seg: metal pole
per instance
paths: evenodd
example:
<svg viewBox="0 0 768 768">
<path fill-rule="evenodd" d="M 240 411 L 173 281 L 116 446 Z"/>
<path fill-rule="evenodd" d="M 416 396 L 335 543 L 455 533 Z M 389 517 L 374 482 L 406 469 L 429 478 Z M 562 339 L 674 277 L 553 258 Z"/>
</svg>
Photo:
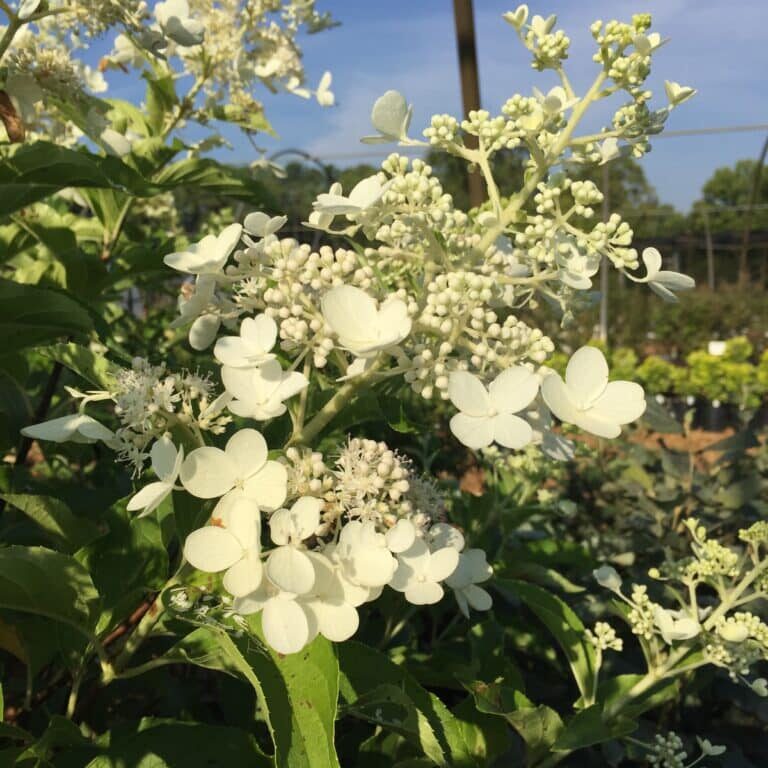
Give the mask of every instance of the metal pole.
<svg viewBox="0 0 768 768">
<path fill-rule="evenodd" d="M 708 287 L 710 291 L 715 291 L 715 271 L 714 254 L 710 223 L 707 206 L 703 206 L 702 210 L 706 244 L 707 260 Z"/>
<path fill-rule="evenodd" d="M 747 209 L 745 214 L 741 253 L 739 259 L 738 282 L 740 287 L 747 287 L 750 279 L 749 260 L 750 240 L 752 225 L 753 210 L 757 200 L 760 190 L 763 166 L 768 152 L 768 137 L 766 137 L 756 164 Z"/>
<path fill-rule="evenodd" d="M 463 110 L 465 117 L 471 111 L 480 109 L 480 92 L 472 0 L 454 0 L 454 13 L 461 85 Z M 486 198 L 482 177 L 479 172 L 468 172 L 468 189 L 470 205 L 474 207 L 481 205 Z M 477 147 L 477 139 L 473 136 L 465 136 L 465 144 L 472 149 Z"/>
<path fill-rule="evenodd" d="M 607 344 L 608 338 L 608 302 L 609 280 L 609 265 L 607 257 L 603 256 L 600 273 L 600 288 L 601 292 L 599 320 L 599 339 Z M 602 217 L 604 222 L 608 221 L 610 214 L 610 177 L 607 163 L 603 165 L 602 180 L 602 191 L 603 195 L 602 210 Z"/>
</svg>

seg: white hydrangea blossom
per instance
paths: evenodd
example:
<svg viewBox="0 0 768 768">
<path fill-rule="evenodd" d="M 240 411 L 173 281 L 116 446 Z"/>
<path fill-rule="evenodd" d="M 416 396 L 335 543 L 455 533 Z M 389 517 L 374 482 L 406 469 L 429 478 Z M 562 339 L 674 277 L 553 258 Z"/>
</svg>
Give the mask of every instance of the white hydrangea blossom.
<svg viewBox="0 0 768 768">
<path fill-rule="evenodd" d="M 446 521 L 448 508 L 432 479 L 419 477 L 412 463 L 382 441 L 333 435 L 334 421 L 364 392 L 398 384 L 429 403 L 444 402 L 452 433 L 470 449 L 538 447 L 562 459 L 572 451 L 550 416 L 608 439 L 642 415 L 646 404 L 641 386 L 610 379 L 604 355 L 585 346 L 572 355 L 564 379 L 545 366 L 556 345 L 534 323 L 543 301 L 568 317 L 583 307 L 598 269 L 615 269 L 663 294 L 691 286 L 683 276 L 663 271 L 655 251 L 644 251 L 645 277 L 632 274 L 640 265 L 631 227 L 617 213 L 597 222 L 596 209 L 604 197 L 595 183 L 567 178 L 573 164 L 596 166 L 622 153 L 642 156 L 672 110 L 693 92 L 668 83 L 668 103 L 653 111 L 645 81 L 661 39 L 649 32 L 650 16 L 592 26 L 599 72 L 592 87 L 579 96 L 562 71 L 570 42 L 553 17 L 531 16 L 523 6 L 505 15 L 539 70 L 552 69 L 562 81 L 546 92 L 510 96 L 496 115 L 480 109 L 463 119 L 437 114 L 423 132 L 425 143 L 408 137 L 413 112 L 402 94 L 390 90 L 373 105 L 374 141 L 430 145 L 479 169 L 485 180 L 489 199 L 481 208 L 462 212 L 424 161 L 393 154 L 346 195 L 338 184 L 319 196 L 307 218 L 314 229 L 354 238 L 354 248 L 309 245 L 282 235 L 285 217 L 257 211 L 165 257 L 165 263 L 183 279 L 175 328 L 189 327 L 190 346 L 218 362 L 221 385 L 191 372 L 176 374 L 142 359 L 117 374 L 110 389 L 84 396 L 81 408 L 98 400 L 113 400 L 118 427 L 113 436 L 120 455 L 140 474 L 148 457 L 158 478 L 138 491 L 129 506 L 151 512 L 171 490 L 202 500 L 218 499 L 210 521 L 183 542 L 187 560 L 202 571 L 223 574 L 223 588 L 233 596 L 232 615 L 260 614 L 265 640 L 280 653 L 296 653 L 319 634 L 337 642 L 355 634 L 363 607 L 389 587 L 415 605 L 433 604 L 453 589 L 460 613 L 491 609 L 492 598 L 483 586 L 493 573 L 483 551 L 467 546 L 462 533 Z M 235 1 L 167 0 L 156 9 L 162 55 L 180 59 L 189 75 L 200 75 L 203 60 L 222 73 L 200 88 L 216 104 L 228 93 L 228 109 L 247 111 L 253 79 L 306 96 L 303 71 L 292 43 L 298 25 L 325 26 L 312 3 L 283 3 L 282 24 L 249 30 L 232 23 Z M 692 622 L 707 623 L 702 616 L 673 614 L 638 588 L 632 592 L 630 621 L 636 634 L 664 644 L 694 641 Z M 39 438 L 112 441 L 112 432 L 82 413 L 66 422 L 30 428 L 26 434 Z M 527 153 L 521 190 L 503 200 L 493 175 L 495 153 L 512 147 Z M 707 635 L 710 656 L 731 669 L 738 666 L 729 646 L 748 629 L 750 639 L 762 629 L 741 616 Z M 619 91 L 629 98 L 599 133 L 581 135 L 578 126 L 589 106 Z M 324 75 L 314 95 L 323 104 L 332 104 L 331 77 Z M 135 63 L 130 47 L 121 39 L 113 56 L 125 67 Z M 266 422 L 264 435 L 290 434 L 283 444 L 270 445 L 250 422 Z M 601 568 L 597 577 L 620 595 L 621 585 L 614 571 Z M 613 648 L 617 642 L 601 627 L 598 643 Z M 231 88 L 217 78 L 233 77 Z"/>
</svg>

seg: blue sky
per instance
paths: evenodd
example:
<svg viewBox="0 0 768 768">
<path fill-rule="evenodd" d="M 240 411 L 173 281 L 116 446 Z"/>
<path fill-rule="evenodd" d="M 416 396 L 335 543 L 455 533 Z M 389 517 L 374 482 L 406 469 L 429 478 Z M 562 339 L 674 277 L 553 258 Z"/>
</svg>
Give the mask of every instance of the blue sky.
<svg viewBox="0 0 768 768">
<path fill-rule="evenodd" d="M 359 137 L 370 132 L 368 116 L 374 99 L 390 87 L 402 91 L 415 108 L 412 133 L 416 137 L 434 112 L 460 113 L 460 98 L 451 0 L 319 0 L 318 6 L 333 13 L 342 26 L 302 39 L 310 85 L 315 85 L 325 68 L 332 71 L 337 106 L 329 110 L 289 95 L 263 95 L 268 117 L 281 137 L 260 142 L 271 151 L 294 146 L 339 164 L 377 161 L 392 148 L 373 149 L 359 143 Z M 569 73 L 577 91 L 586 87 L 594 76 L 593 49 L 588 26 L 594 19 L 627 18 L 634 12 L 647 11 L 654 15 L 654 28 L 671 41 L 656 55 L 650 86 L 663 105 L 663 80 L 670 79 L 698 88 L 698 95 L 674 113 L 667 124 L 670 130 L 768 123 L 768 47 L 763 39 L 768 18 L 767 0 L 742 0 L 729 5 L 720 0 L 551 0 L 544 4 L 530 3 L 532 12 L 558 14 L 558 23 L 572 39 Z M 662 200 L 686 210 L 699 193 L 702 184 L 716 167 L 757 155 L 765 135 L 757 132 L 713 136 L 659 139 L 643 163 Z M 516 92 L 529 93 L 533 84 L 542 89 L 555 84 L 553 73 L 538 73 L 530 68 L 528 55 L 500 15 L 516 4 L 495 0 L 474 0 L 483 107 L 496 112 L 507 97 Z M 230 157 L 238 162 L 253 159 L 249 144 L 238 141 Z M 113 72 L 114 95 L 128 95 L 125 80 Z M 597 129 L 605 113 L 585 122 L 586 129 Z"/>
</svg>

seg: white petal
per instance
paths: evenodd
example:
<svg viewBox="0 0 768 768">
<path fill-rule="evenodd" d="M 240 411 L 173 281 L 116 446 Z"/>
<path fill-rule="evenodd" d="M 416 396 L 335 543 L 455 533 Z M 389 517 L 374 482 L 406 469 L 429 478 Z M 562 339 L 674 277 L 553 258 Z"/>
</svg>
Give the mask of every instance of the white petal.
<svg viewBox="0 0 768 768">
<path fill-rule="evenodd" d="M 558 374 L 553 373 L 546 376 L 541 385 L 541 390 L 543 398 L 550 411 L 563 422 L 574 423 L 577 416 L 577 408 L 571 396 L 568 388 Z"/>
<path fill-rule="evenodd" d="M 289 510 L 285 509 L 278 509 L 270 516 L 269 520 L 270 534 L 272 542 L 277 545 L 287 545 L 294 532 L 294 524 Z"/>
<path fill-rule="evenodd" d="M 234 367 L 226 363 L 221 370 L 221 374 L 222 382 L 227 392 L 233 396 L 247 403 L 250 402 L 253 391 L 253 384 L 254 368 Z"/>
<path fill-rule="evenodd" d="M 270 553 L 266 566 L 266 573 L 272 583 L 283 591 L 296 595 L 304 594 L 310 591 L 314 585 L 315 573 L 311 560 L 307 555 L 290 545 L 278 547 Z"/>
<path fill-rule="evenodd" d="M 662 257 L 658 250 L 654 248 L 645 248 L 642 253 L 642 259 L 647 269 L 647 278 L 652 279 L 660 271 L 662 263 Z"/>
<path fill-rule="evenodd" d="M 464 445 L 475 450 L 487 447 L 494 441 L 494 419 L 487 416 L 476 417 L 459 412 L 450 419 L 450 428 L 455 437 Z"/>
<path fill-rule="evenodd" d="M 223 585 L 226 590 L 235 597 L 244 597 L 255 591 L 261 583 L 263 572 L 262 564 L 257 554 L 243 558 L 228 569 L 223 577 Z"/>
<path fill-rule="evenodd" d="M 216 341 L 213 352 L 216 359 L 224 365 L 236 368 L 251 368 L 252 364 L 248 356 L 251 354 L 252 350 L 242 338 L 234 336 L 223 336 Z"/>
<path fill-rule="evenodd" d="M 298 499 L 293 505 L 290 512 L 291 517 L 294 523 L 296 535 L 300 540 L 306 539 L 314 534 L 320 523 L 320 511 L 324 504 L 324 500 L 314 497 L 305 496 Z"/>
<path fill-rule="evenodd" d="M 199 317 L 193 322 L 190 328 L 188 336 L 190 345 L 194 350 L 201 351 L 207 349 L 214 340 L 221 324 L 219 316 L 212 314 L 206 314 Z"/>
<path fill-rule="evenodd" d="M 81 415 L 77 430 L 79 434 L 88 440 L 95 441 L 99 440 L 108 441 L 114 437 L 114 433 L 94 419 L 85 415 Z"/>
<path fill-rule="evenodd" d="M 315 617 L 320 633 L 329 640 L 333 642 L 342 642 L 353 636 L 359 627 L 359 618 L 356 608 L 344 602 L 337 602 L 333 603 L 321 601 L 313 601 L 306 606 L 311 610 Z"/>
<path fill-rule="evenodd" d="M 371 119 L 374 128 L 386 137 L 396 140 L 400 139 L 407 127 L 408 111 L 408 106 L 404 96 L 395 90 L 389 90 L 376 100 L 372 108 Z"/>
<path fill-rule="evenodd" d="M 378 313 L 375 301 L 364 291 L 356 287 L 348 285 L 343 285 L 332 289 L 325 294 L 321 301 L 322 312 L 325 319 L 335 333 L 356 344 L 366 345 L 375 342 L 376 336 Z"/>
<path fill-rule="evenodd" d="M 379 311 L 377 322 L 380 337 L 383 339 L 389 339 L 394 343 L 398 343 L 404 339 L 410 332 L 412 323 L 408 313 L 407 305 L 400 298 L 391 298 L 381 304 Z"/>
<path fill-rule="evenodd" d="M 397 553 L 403 552 L 410 548 L 415 540 L 416 532 L 414 525 L 409 520 L 401 519 L 386 533 L 386 541 L 388 549 L 392 552 Z"/>
<path fill-rule="evenodd" d="M 493 418 L 493 424 L 494 440 L 501 445 L 512 450 L 517 450 L 523 448 L 531 442 L 533 437 L 533 431 L 530 425 L 524 420 L 514 415 L 507 413 L 501 413 Z"/>
<path fill-rule="evenodd" d="M 305 376 L 299 372 L 294 371 L 283 374 L 275 396 L 281 401 L 287 400 L 300 392 L 308 386 L 309 382 Z"/>
<path fill-rule="evenodd" d="M 426 576 L 429 580 L 437 582 L 443 581 L 453 573 L 458 565 L 460 556 L 456 549 L 452 547 L 446 547 L 432 553 L 429 560 Z"/>
<path fill-rule="evenodd" d="M 490 410 L 490 400 L 487 390 L 479 378 L 465 371 L 457 371 L 450 374 L 448 385 L 448 392 L 450 400 L 457 409 L 467 415 L 478 417 L 486 416 Z"/>
<path fill-rule="evenodd" d="M 36 439 L 58 442 L 63 442 L 69 440 L 82 422 L 82 418 L 81 414 L 74 414 L 31 425 L 22 429 L 21 432 L 24 436 Z"/>
<path fill-rule="evenodd" d="M 286 499 L 287 493 L 287 471 L 284 465 L 275 461 L 267 461 L 263 468 L 247 480 L 244 486 L 245 494 L 256 501 L 263 510 L 271 511 L 280 507 Z"/>
<path fill-rule="evenodd" d="M 540 382 L 539 377 L 523 366 L 512 366 L 499 374 L 489 386 L 489 392 L 490 400 L 494 408 L 501 413 L 516 413 L 527 407 L 534 399 L 538 392 Z"/>
<path fill-rule="evenodd" d="M 579 405 L 588 405 L 602 393 L 607 385 L 609 372 L 606 360 L 602 352 L 595 347 L 585 346 L 575 352 L 569 361 L 566 370 L 565 381 L 572 399 Z M 555 409 L 550 406 L 556 414 Z"/>
<path fill-rule="evenodd" d="M 158 478 L 172 482 L 175 480 L 174 473 L 174 469 L 177 462 L 178 454 L 177 450 L 172 440 L 168 436 L 164 435 L 154 443 L 150 453 L 151 463 L 154 471 Z"/>
<path fill-rule="evenodd" d="M 181 482 L 189 493 L 199 498 L 214 498 L 222 496 L 233 488 L 236 478 L 235 465 L 223 451 L 214 447 L 206 446 L 192 451 L 187 457 L 182 465 L 180 475 Z"/>
<path fill-rule="evenodd" d="M 142 488 L 138 493 L 131 498 L 126 507 L 127 511 L 144 510 L 144 514 L 148 514 L 158 507 L 162 502 L 172 491 L 172 485 L 161 481 L 151 483 Z"/>
<path fill-rule="evenodd" d="M 431 548 L 435 550 L 450 546 L 460 552 L 464 549 L 465 543 L 464 537 L 460 530 L 454 526 L 447 523 L 437 523 L 429 528 L 429 536 Z"/>
<path fill-rule="evenodd" d="M 596 400 L 589 413 L 604 420 L 622 424 L 627 424 L 639 418 L 644 412 L 646 408 L 646 402 L 643 388 L 637 383 L 625 381 L 615 381 L 609 383 L 603 395 Z"/>
<path fill-rule="evenodd" d="M 489 593 L 481 587 L 471 584 L 463 590 L 463 594 L 469 604 L 473 609 L 482 611 L 489 610 L 492 606 L 492 599 Z"/>
<path fill-rule="evenodd" d="M 695 287 L 695 280 L 691 277 L 682 273 L 664 270 L 657 273 L 653 282 L 660 284 L 666 288 L 675 291 L 689 290 Z"/>
<path fill-rule="evenodd" d="M 378 587 L 387 584 L 391 578 L 397 566 L 396 560 L 386 548 L 366 548 L 353 555 L 350 563 L 351 577 L 359 584 L 366 587 Z"/>
<path fill-rule="evenodd" d="M 232 497 L 231 503 L 227 505 L 223 520 L 225 526 L 239 541 L 243 549 L 251 549 L 258 548 L 260 544 L 261 519 L 258 505 L 245 496 L 236 495 Z"/>
<path fill-rule="evenodd" d="M 443 596 L 444 591 L 441 585 L 434 582 L 427 581 L 425 582 L 413 582 L 405 591 L 405 597 L 408 602 L 415 605 L 430 605 L 439 602 Z"/>
<path fill-rule="evenodd" d="M 240 334 L 246 341 L 256 349 L 266 353 L 270 351 L 274 346 L 276 342 L 278 330 L 276 322 L 270 317 L 264 314 L 260 314 L 252 318 L 246 318 L 241 325 Z"/>
<path fill-rule="evenodd" d="M 302 607 L 292 600 L 277 597 L 271 599 L 265 604 L 262 615 L 262 628 L 266 641 L 277 653 L 288 654 L 300 651 L 309 641 L 310 631 L 306 615 Z"/>
<path fill-rule="evenodd" d="M 256 474 L 267 463 L 268 449 L 266 441 L 259 431 L 252 429 L 242 429 L 235 433 L 228 441 L 225 450 L 227 458 L 235 465 L 237 477 L 244 480 Z"/>
<path fill-rule="evenodd" d="M 209 525 L 192 532 L 187 538 L 184 545 L 184 555 L 192 566 L 204 572 L 216 573 L 231 567 L 243 557 L 242 547 L 234 536 L 224 528 L 213 525 Z"/>
<path fill-rule="evenodd" d="M 614 421 L 608 421 L 600 417 L 598 413 L 591 409 L 590 410 L 577 413 L 573 423 L 582 429 L 596 436 L 608 439 L 613 439 L 619 436 L 621 432 L 621 428 L 619 424 Z"/>
</svg>

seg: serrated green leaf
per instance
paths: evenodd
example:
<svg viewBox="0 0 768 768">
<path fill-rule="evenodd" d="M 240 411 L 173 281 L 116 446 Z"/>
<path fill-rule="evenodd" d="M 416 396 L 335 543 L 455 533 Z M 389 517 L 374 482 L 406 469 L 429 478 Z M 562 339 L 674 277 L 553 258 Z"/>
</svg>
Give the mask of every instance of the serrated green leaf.
<svg viewBox="0 0 768 768">
<path fill-rule="evenodd" d="M 497 579 L 494 583 L 497 589 L 514 593 L 544 623 L 555 638 L 565 654 L 582 697 L 590 695 L 594 686 L 595 664 L 595 652 L 593 647 L 586 639 L 584 626 L 574 612 L 560 599 L 542 588 L 522 581 L 510 579 Z"/>
<path fill-rule="evenodd" d="M 0 494 L 0 498 L 23 513 L 40 527 L 52 546 L 59 551 L 71 554 L 100 536 L 106 529 L 91 520 L 74 515 L 63 501 L 49 496 L 25 494 Z"/>
<path fill-rule="evenodd" d="M 87 570 L 73 557 L 41 547 L 8 546 L 0 549 L 0 606 L 45 617 L 67 623 L 90 637 L 95 626 L 98 615 L 99 596 Z"/>
<path fill-rule="evenodd" d="M 402 668 L 396 665 L 386 656 L 362 644 L 350 641 L 339 646 L 340 672 L 340 691 L 350 713 L 394 730 L 407 738 L 438 766 L 467 768 L 483 765 L 483 756 L 474 752 L 468 741 L 466 731 L 477 727 L 469 723 L 461 723 L 437 697 L 423 688 Z M 395 711 L 403 711 L 405 717 L 381 722 L 376 713 L 379 707 L 396 707 Z M 476 745 L 482 743 L 480 736 L 476 733 L 469 741 Z"/>
<path fill-rule="evenodd" d="M 98 356 L 85 347 L 69 342 L 49 346 L 39 350 L 41 355 L 60 363 L 80 376 L 92 385 L 100 389 L 109 391 L 114 387 L 116 375 L 120 368 L 113 364 L 103 356 Z"/>
<path fill-rule="evenodd" d="M 201 627 L 185 637 L 165 654 L 164 659 L 170 663 L 179 661 L 226 672 L 243 678 L 253 686 L 267 720 L 275 748 L 275 764 L 284 768 L 339 768 L 334 745 L 334 730 L 338 695 L 339 669 L 333 645 L 320 636 L 299 653 L 284 656 L 273 651 L 257 638 L 260 634 L 259 618 L 255 615 L 249 622 L 253 635 L 236 638 L 216 627 Z"/>
</svg>

